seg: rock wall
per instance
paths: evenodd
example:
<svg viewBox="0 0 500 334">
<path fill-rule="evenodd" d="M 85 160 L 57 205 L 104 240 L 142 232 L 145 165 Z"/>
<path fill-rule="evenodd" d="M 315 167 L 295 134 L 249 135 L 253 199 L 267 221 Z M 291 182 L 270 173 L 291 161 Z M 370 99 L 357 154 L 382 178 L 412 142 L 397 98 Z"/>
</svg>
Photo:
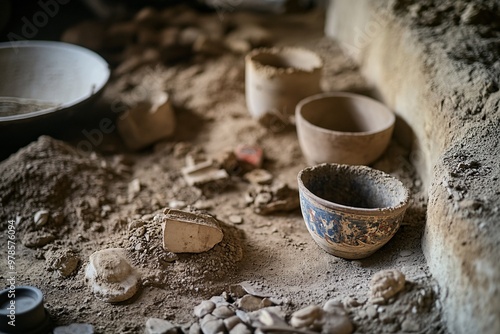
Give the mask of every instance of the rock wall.
<svg viewBox="0 0 500 334">
<path fill-rule="evenodd" d="M 332 0 L 329 5 L 325 32 L 329 36 L 337 39 L 345 50 L 360 66 L 363 73 L 376 88 L 380 98 L 394 110 L 398 116 L 396 135 L 401 142 L 412 147 L 412 158 L 428 190 L 429 198 L 426 227 L 423 239 L 423 248 L 429 267 L 442 288 L 441 296 L 449 329 L 453 333 L 500 333 L 500 264 L 496 257 L 500 255 L 500 113 L 499 109 L 500 99 L 500 4 L 496 1 L 448 1 L 426 0 L 422 1 L 396 0 L 389 1 L 375 0 Z"/>
</svg>

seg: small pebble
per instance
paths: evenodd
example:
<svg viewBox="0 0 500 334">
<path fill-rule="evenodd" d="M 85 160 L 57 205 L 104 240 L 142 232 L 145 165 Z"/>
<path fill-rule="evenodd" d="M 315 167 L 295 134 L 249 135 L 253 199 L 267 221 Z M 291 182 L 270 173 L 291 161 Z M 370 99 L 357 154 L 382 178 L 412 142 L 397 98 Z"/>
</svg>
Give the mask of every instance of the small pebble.
<svg viewBox="0 0 500 334">
<path fill-rule="evenodd" d="M 50 233 L 34 232 L 29 232 L 24 235 L 22 242 L 26 247 L 33 248 L 35 248 L 42 247 L 50 243 L 55 240 L 55 236 L 54 235 Z"/>
<path fill-rule="evenodd" d="M 401 327 L 402 331 L 407 332 L 416 332 L 420 331 L 420 326 L 417 322 L 412 319 L 408 318 L 407 318 L 402 322 Z"/>
<path fill-rule="evenodd" d="M 49 216 L 49 211 L 47 210 L 41 210 L 37 212 L 36 212 L 34 216 L 34 220 L 35 226 L 36 228 L 40 228 L 46 224 L 48 220 Z"/>
<path fill-rule="evenodd" d="M 224 319 L 224 324 L 226 329 L 229 331 L 233 328 L 238 324 L 241 323 L 241 319 L 238 316 L 234 315 L 234 316 Z"/>
<path fill-rule="evenodd" d="M 219 319 L 214 316 L 210 314 L 208 314 L 201 320 L 200 325 L 201 329 L 204 334 L 215 334 L 224 333 L 225 327 L 224 328 L 224 323 L 222 319 Z"/>
<path fill-rule="evenodd" d="M 235 313 L 230 307 L 225 305 L 222 305 L 217 307 L 211 312 L 213 313 L 211 314 L 220 319 L 226 319 L 231 317 L 235 315 Z"/>
<path fill-rule="evenodd" d="M 262 310 L 260 313 L 259 317 L 259 321 L 265 325 L 268 326 L 287 326 L 287 325 L 286 321 L 277 315 L 275 313 L 268 310 Z"/>
<path fill-rule="evenodd" d="M 255 169 L 243 175 L 245 176 L 243 177 L 252 184 L 257 185 L 262 185 L 271 184 L 273 180 L 273 175 L 269 172 L 267 170 L 261 169 Z"/>
<path fill-rule="evenodd" d="M 214 302 L 210 301 L 202 301 L 201 303 L 194 308 L 194 315 L 198 317 L 199 318 L 203 318 L 205 315 L 209 314 L 214 310 L 216 306 Z"/>
<path fill-rule="evenodd" d="M 237 301 L 237 306 L 244 311 L 249 312 L 255 311 L 261 309 L 262 307 L 262 298 L 247 294 Z"/>
<path fill-rule="evenodd" d="M 236 215 L 232 215 L 228 217 L 230 222 L 234 224 L 242 224 L 243 222 L 243 218 L 240 216 Z"/>
<path fill-rule="evenodd" d="M 339 334 L 350 334 L 354 331 L 354 327 L 351 321 L 347 315 L 330 314 L 325 317 L 325 322 L 322 329 L 322 334 L 328 334 L 332 333 Z"/>
<path fill-rule="evenodd" d="M 317 320 L 322 319 L 324 312 L 322 308 L 316 305 L 310 305 L 293 313 L 290 322 L 291 325 L 296 328 L 300 328 L 307 327 L 313 324 Z"/>
<path fill-rule="evenodd" d="M 187 205 L 185 201 L 173 200 L 168 203 L 168 206 L 173 209 L 182 209 L 186 207 Z"/>
<path fill-rule="evenodd" d="M 412 255 L 413 253 L 412 251 L 408 250 L 404 250 L 402 251 L 398 254 L 402 257 L 408 257 Z"/>
<path fill-rule="evenodd" d="M 369 318 L 372 319 L 376 318 L 378 315 L 377 309 L 376 306 L 372 305 L 371 305 L 366 308 L 366 312 Z"/>
<path fill-rule="evenodd" d="M 375 273 L 371 280 L 370 295 L 370 302 L 377 304 L 385 303 L 389 299 L 394 296 L 399 292 L 404 289 L 405 283 L 405 278 L 404 274 L 400 271 L 396 269 L 391 269 L 387 270 L 383 270 Z"/>
<path fill-rule="evenodd" d="M 252 332 L 247 326 L 242 323 L 240 323 L 236 325 L 229 331 L 229 334 L 252 334 Z"/>
<path fill-rule="evenodd" d="M 198 322 L 194 322 L 196 323 L 193 323 L 189 329 L 189 330 L 188 334 L 202 334 L 202 332 L 200 326 Z"/>
<path fill-rule="evenodd" d="M 146 322 L 146 326 L 145 333 L 148 334 L 174 334 L 178 333 L 176 326 L 174 325 L 170 322 L 166 320 L 155 318 L 149 318 Z"/>
</svg>

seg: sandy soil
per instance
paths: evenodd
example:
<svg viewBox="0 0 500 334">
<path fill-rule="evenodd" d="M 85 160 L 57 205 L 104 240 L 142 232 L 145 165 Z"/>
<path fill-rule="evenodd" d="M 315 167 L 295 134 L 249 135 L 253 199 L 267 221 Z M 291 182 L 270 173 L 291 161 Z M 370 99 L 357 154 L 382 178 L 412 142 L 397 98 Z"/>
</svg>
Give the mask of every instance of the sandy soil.
<svg viewBox="0 0 500 334">
<path fill-rule="evenodd" d="M 95 148 L 98 153 L 89 156 L 72 149 L 82 138 L 63 143 L 44 137 L 1 163 L 0 193 L 2 198 L 1 227 L 4 234 L 7 221 L 19 217 L 17 251 L 17 283 L 38 286 L 45 294 L 46 306 L 55 324 L 91 323 L 99 333 L 143 333 L 146 320 L 151 317 L 163 318 L 188 328 L 194 320 L 193 307 L 203 300 L 228 291 L 231 285 L 245 281 L 263 294 L 273 296 L 282 301 L 282 309 L 288 316 L 294 311 L 311 304 L 323 305 L 329 298 L 344 302 L 357 333 L 405 332 L 447 333 L 441 318 L 438 288 L 428 271 L 420 244 L 425 221 L 426 199 L 413 167 L 409 162 L 410 154 L 394 141 L 374 167 L 399 177 L 412 190 L 412 203 L 400 229 L 389 243 L 367 259 L 350 261 L 335 257 L 321 250 L 310 237 L 299 210 L 267 216 L 256 215 L 243 199 L 251 186 L 241 178 L 234 176 L 230 188 L 206 195 L 197 189 L 187 186 L 180 173 L 187 151 L 213 157 L 240 144 L 258 144 L 265 150 L 264 167 L 278 179 L 296 188 L 296 174 L 307 165 L 302 156 L 294 129 L 274 134 L 251 119 L 244 103 L 244 57 L 227 53 L 219 57 L 168 66 L 143 67 L 111 83 L 100 103 L 101 108 L 118 100 L 130 103 L 143 91 L 166 90 L 171 94 L 178 122 L 175 137 L 139 153 L 126 152 L 116 132 L 106 136 L 104 143 Z M 176 200 L 192 205 L 202 200 L 210 204 L 209 212 L 225 223 L 229 241 L 204 254 L 181 256 L 165 267 L 155 267 L 161 240 L 156 234 L 145 245 L 157 249 L 140 255 L 141 249 L 127 227 L 137 219 L 150 220 L 154 214 Z M 310 13 L 306 15 L 292 15 L 270 20 L 255 18 L 273 33 L 276 44 L 304 46 L 318 52 L 325 60 L 323 90 L 341 90 L 367 93 L 370 88 L 335 43 L 322 37 L 322 13 Z M 125 247 L 143 275 L 142 289 L 133 299 L 119 304 L 108 304 L 96 299 L 84 282 L 84 272 L 90 253 L 110 247 Z M 393 302 L 382 307 L 367 302 L 371 278 L 377 271 L 396 267 L 406 275 L 406 287 Z M 51 266 L 51 258 L 55 251 L 72 250 L 81 261 L 72 276 L 62 277 Z M 52 215 L 48 224 L 38 229 L 33 225 L 33 214 L 46 208 Z M 50 234 L 53 240 L 42 246 L 31 245 L 43 234 Z M 129 193 L 129 183 L 139 179 L 140 192 Z M 233 226 L 229 219 L 232 214 L 242 217 L 244 223 Z M 64 216 L 64 221 L 56 223 L 55 211 Z M 0 248 L 6 250 L 6 238 L 1 237 Z M 1 256 L 1 267 L 6 269 L 6 256 Z M 359 301 L 359 307 L 352 304 L 353 297 Z"/>
</svg>

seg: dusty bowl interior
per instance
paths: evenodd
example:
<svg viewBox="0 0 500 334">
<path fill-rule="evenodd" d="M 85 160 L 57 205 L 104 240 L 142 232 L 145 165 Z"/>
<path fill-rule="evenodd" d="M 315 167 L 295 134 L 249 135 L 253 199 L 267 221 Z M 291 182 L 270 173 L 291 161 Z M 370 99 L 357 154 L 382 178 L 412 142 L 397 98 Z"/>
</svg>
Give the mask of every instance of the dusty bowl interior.
<svg viewBox="0 0 500 334">
<path fill-rule="evenodd" d="M 101 90 L 109 79 L 110 71 L 106 62 L 97 54 L 87 49 L 74 45 L 59 42 L 37 41 L 0 43 L 0 73 L 2 73 L 2 80 L 0 84 L 0 123 L 11 122 L 41 116 L 57 111 L 63 111 L 89 99 Z"/>
<path fill-rule="evenodd" d="M 306 49 L 291 47 L 275 48 L 261 48 L 253 50 L 245 57 L 245 95 L 248 109 L 254 118 L 259 118 L 268 113 L 276 113 L 286 116 L 292 116 L 298 102 L 304 98 L 321 92 L 320 86 L 323 63 L 321 58 L 315 53 Z"/>
<path fill-rule="evenodd" d="M 290 48 L 277 48 L 259 49 L 250 54 L 250 59 L 254 62 L 259 64 L 276 70 L 283 69 L 292 69 L 309 72 L 322 67 L 322 61 L 320 57 L 313 52 L 305 49 L 288 47 Z"/>
<path fill-rule="evenodd" d="M 367 257 L 385 244 L 396 232 L 404 215 L 409 199 L 408 190 L 399 180 L 383 172 L 364 166 L 356 166 L 333 164 L 324 164 L 306 168 L 299 173 L 298 179 L 302 213 L 307 227 L 314 240 L 325 250 L 337 256 L 351 259 Z"/>
<path fill-rule="evenodd" d="M 297 126 L 301 146 L 304 154 L 310 164 L 329 162 L 353 164 L 369 164 L 378 158 L 385 150 L 390 140 L 395 122 L 395 116 L 386 106 L 370 98 L 356 94 L 344 93 L 323 93 L 306 98 L 299 103 L 296 108 Z"/>
</svg>

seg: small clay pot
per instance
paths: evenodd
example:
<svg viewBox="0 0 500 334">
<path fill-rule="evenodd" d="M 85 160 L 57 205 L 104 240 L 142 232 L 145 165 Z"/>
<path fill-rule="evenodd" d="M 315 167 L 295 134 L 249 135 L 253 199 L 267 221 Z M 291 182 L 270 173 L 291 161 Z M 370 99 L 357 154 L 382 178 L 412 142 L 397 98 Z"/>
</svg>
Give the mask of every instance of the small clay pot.
<svg viewBox="0 0 500 334">
<path fill-rule="evenodd" d="M 390 142 L 395 122 L 395 117 L 391 110 L 381 103 L 365 96 L 348 93 L 323 93 L 306 98 L 299 102 L 296 108 L 296 124 L 300 146 L 308 164 L 313 165 L 321 163 L 339 163 L 357 165 L 369 165 L 382 155 Z"/>
<path fill-rule="evenodd" d="M 268 113 L 276 113 L 284 115 L 293 115 L 297 103 L 305 97 L 321 92 L 320 82 L 323 63 L 320 57 L 313 52 L 299 48 L 286 47 L 282 48 L 263 48 L 255 49 L 246 56 L 246 100 L 248 109 L 254 118 L 259 118 Z"/>
<path fill-rule="evenodd" d="M 43 305 L 43 293 L 38 289 L 31 286 L 16 286 L 14 290 L 7 289 L 0 291 L 0 333 L 15 334 L 13 333 L 32 334 L 46 334 L 50 332 L 51 325 L 50 318 Z M 8 323 L 14 320 L 15 327 Z M 15 314 L 15 317 L 10 316 Z"/>
<path fill-rule="evenodd" d="M 405 211 L 409 203 L 409 194 L 407 188 L 397 179 L 381 171 L 364 166 L 357 166 L 334 164 L 323 164 L 303 169 L 298 175 L 298 180 L 301 210 L 307 229 L 317 244 L 326 251 L 334 255 L 348 259 L 359 259 L 369 256 L 389 241 L 397 231 L 404 216 Z"/>
</svg>

